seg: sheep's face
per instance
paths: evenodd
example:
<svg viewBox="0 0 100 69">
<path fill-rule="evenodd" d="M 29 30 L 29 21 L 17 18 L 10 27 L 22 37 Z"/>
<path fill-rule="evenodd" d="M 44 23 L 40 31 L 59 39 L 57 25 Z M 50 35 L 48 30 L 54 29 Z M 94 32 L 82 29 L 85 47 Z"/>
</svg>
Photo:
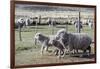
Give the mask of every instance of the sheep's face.
<svg viewBox="0 0 100 69">
<path fill-rule="evenodd" d="M 33 38 L 38 39 L 39 39 L 39 38 L 41 34 L 42 33 L 36 33 L 35 37 Z"/>
<path fill-rule="evenodd" d="M 20 23 L 24 23 L 24 19 L 20 18 L 19 21 Z"/>
<path fill-rule="evenodd" d="M 37 43 L 40 37 L 41 33 L 36 33 L 35 37 L 34 38 L 35 45 Z"/>
</svg>

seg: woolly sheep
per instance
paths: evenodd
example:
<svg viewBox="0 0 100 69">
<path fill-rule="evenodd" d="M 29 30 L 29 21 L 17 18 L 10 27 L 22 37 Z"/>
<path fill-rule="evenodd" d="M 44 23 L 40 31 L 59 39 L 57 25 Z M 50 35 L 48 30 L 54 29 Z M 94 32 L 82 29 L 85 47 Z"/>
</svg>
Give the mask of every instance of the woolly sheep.
<svg viewBox="0 0 100 69">
<path fill-rule="evenodd" d="M 66 30 L 62 30 L 62 29 L 58 31 L 59 34 L 55 35 L 60 37 L 57 37 L 58 41 L 59 39 L 61 43 L 64 47 L 64 48 L 68 47 L 67 48 L 70 54 L 71 52 L 71 51 L 75 49 L 76 50 L 78 50 L 79 49 L 84 51 L 85 53 L 88 48 L 89 52 L 90 55 L 91 50 L 90 44 L 92 43 L 92 39 L 85 33 L 68 33 L 64 31 Z M 59 31 L 60 31 L 60 32 L 59 33 Z"/>
<path fill-rule="evenodd" d="M 34 39 L 36 41 L 34 41 L 36 45 L 37 40 L 42 46 L 41 49 L 41 53 L 43 56 L 43 50 L 46 49 L 44 50 L 48 51 L 48 47 L 52 45 L 49 43 L 50 38 L 40 33 L 36 33 Z"/>
<path fill-rule="evenodd" d="M 69 39 L 67 40 L 69 40 L 68 44 L 69 48 L 68 47 L 69 51 L 72 51 L 74 49 L 78 51 L 78 49 L 85 51 L 83 52 L 85 53 L 88 48 L 89 52 L 90 55 L 91 50 L 90 45 L 92 42 L 92 40 L 87 34 L 83 33 L 68 33 L 69 35 Z"/>
<path fill-rule="evenodd" d="M 50 40 L 49 43 L 53 45 L 55 48 L 56 46 L 56 50 L 53 52 L 56 52 L 56 55 L 58 55 L 58 58 L 64 57 L 65 53 L 64 51 L 64 47 L 62 45 L 58 40 L 54 39 Z M 62 52 L 63 54 L 61 57 Z"/>
</svg>

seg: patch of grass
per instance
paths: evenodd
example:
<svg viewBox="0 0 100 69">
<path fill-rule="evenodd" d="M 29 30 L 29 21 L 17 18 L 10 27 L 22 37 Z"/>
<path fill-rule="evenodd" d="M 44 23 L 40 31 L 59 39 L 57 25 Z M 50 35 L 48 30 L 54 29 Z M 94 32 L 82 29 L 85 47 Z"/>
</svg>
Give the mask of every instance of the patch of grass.
<svg viewBox="0 0 100 69">
<path fill-rule="evenodd" d="M 32 47 L 19 47 L 15 50 L 18 51 L 20 51 L 32 49 Z"/>
</svg>

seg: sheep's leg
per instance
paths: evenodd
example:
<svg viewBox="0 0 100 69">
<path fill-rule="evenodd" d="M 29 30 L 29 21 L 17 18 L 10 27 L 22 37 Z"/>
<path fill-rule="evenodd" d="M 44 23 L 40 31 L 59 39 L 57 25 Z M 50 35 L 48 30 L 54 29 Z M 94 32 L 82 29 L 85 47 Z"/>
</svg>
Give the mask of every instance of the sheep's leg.
<svg viewBox="0 0 100 69">
<path fill-rule="evenodd" d="M 41 50 L 41 55 L 43 55 L 43 52 L 45 47 L 46 46 L 42 45 Z"/>
<path fill-rule="evenodd" d="M 68 48 L 68 53 L 70 57 L 72 54 L 71 50 L 72 51 L 73 50 L 69 47 L 71 46 L 66 47 Z"/>
<path fill-rule="evenodd" d="M 89 49 L 89 56 L 91 53 L 91 46 Z"/>
<path fill-rule="evenodd" d="M 72 56 L 72 54 L 70 50 L 69 52 L 69 56 Z"/>
<path fill-rule="evenodd" d="M 79 54 L 78 49 L 75 49 L 75 54 L 78 55 Z"/>
<path fill-rule="evenodd" d="M 62 49 L 63 55 L 60 57 L 64 57 L 66 53 L 66 50 L 63 51 Z"/>
<path fill-rule="evenodd" d="M 69 55 L 72 56 L 73 56 L 73 50 L 69 50 Z"/>
<path fill-rule="evenodd" d="M 59 50 L 58 54 L 59 52 L 58 57 L 60 60 L 61 56 L 61 50 L 59 48 Z"/>
<path fill-rule="evenodd" d="M 59 50 L 57 49 L 55 49 L 54 52 L 55 55 L 58 55 Z"/>
<path fill-rule="evenodd" d="M 83 50 L 83 54 L 79 56 L 82 57 L 85 55 L 86 55 L 86 50 Z"/>
<path fill-rule="evenodd" d="M 79 53 L 77 48 L 76 53 L 78 54 Z"/>
<path fill-rule="evenodd" d="M 65 50 L 66 52 L 67 50 L 62 40 L 60 40 L 60 42 Z"/>
<path fill-rule="evenodd" d="M 88 57 L 91 53 L 91 49 L 90 45 L 87 49 L 89 50 Z"/>
<path fill-rule="evenodd" d="M 62 56 L 64 54 L 64 50 L 60 50 L 62 51 L 61 54 Z"/>
<path fill-rule="evenodd" d="M 76 54 L 76 50 L 74 49 L 73 48 L 73 53 L 71 54 Z"/>
<path fill-rule="evenodd" d="M 46 46 L 45 49 L 45 51 L 48 51 L 48 46 Z"/>
<path fill-rule="evenodd" d="M 85 50 L 84 51 L 83 55 L 88 55 L 88 57 L 91 53 L 91 47 L 90 46 Z M 88 53 L 85 51 L 89 50 L 89 53 Z"/>
</svg>

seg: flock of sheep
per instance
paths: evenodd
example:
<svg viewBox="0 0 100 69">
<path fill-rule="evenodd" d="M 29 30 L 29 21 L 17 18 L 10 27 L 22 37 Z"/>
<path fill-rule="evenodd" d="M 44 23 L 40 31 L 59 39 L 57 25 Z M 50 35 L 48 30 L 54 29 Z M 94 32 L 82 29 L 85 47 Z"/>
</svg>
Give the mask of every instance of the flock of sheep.
<svg viewBox="0 0 100 69">
<path fill-rule="evenodd" d="M 28 19 L 23 18 L 19 18 L 16 22 L 15 24 L 15 28 L 18 28 L 20 24 L 21 29 L 23 26 L 32 26 L 33 23 L 35 25 L 39 23 L 39 18 L 35 20 L 33 19 L 35 18 L 26 18 Z M 55 19 L 51 18 L 48 18 L 47 21 L 46 21 L 50 28 L 53 24 L 53 26 L 56 26 L 56 22 L 57 23 Z M 92 29 L 93 27 L 93 22 L 89 21 L 88 24 L 89 28 Z M 75 21 L 74 22 L 76 30 L 78 27 L 78 22 L 80 21 L 77 20 Z M 83 24 L 82 20 L 79 24 L 80 29 L 84 28 L 83 27 L 82 23 Z"/>
<path fill-rule="evenodd" d="M 88 55 L 89 56 L 91 52 L 91 46 L 90 46 L 92 42 L 92 38 L 85 33 L 68 33 L 65 29 L 62 29 L 58 30 L 56 34 L 51 36 L 52 37 L 49 37 L 41 33 L 36 33 L 34 37 L 35 43 L 35 45 L 38 41 L 41 45 L 41 54 L 43 55 L 44 50 L 47 51 L 48 51 L 48 48 L 51 47 L 51 46 L 56 48 L 55 51 L 56 54 L 58 58 L 64 57 L 66 54 L 67 52 L 71 57 L 72 54 L 76 54 L 80 53 L 80 50 L 83 51 L 81 55 L 80 56 Z M 88 53 L 87 51 L 88 49 Z"/>
</svg>

